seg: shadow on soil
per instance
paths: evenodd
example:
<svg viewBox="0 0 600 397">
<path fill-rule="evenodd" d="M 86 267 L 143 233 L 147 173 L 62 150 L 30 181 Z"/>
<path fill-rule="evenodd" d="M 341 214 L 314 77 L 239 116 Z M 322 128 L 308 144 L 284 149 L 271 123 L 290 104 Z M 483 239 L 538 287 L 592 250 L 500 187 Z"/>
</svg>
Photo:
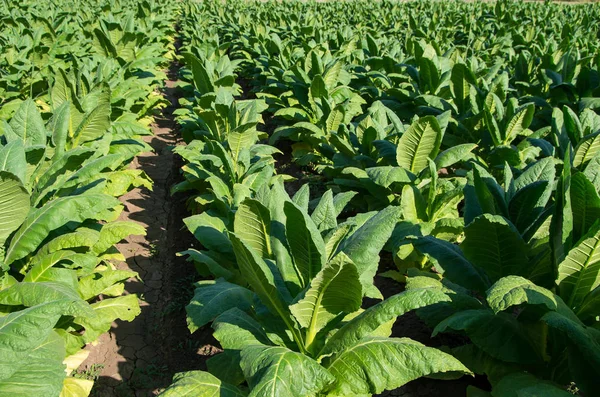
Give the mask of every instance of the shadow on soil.
<svg viewBox="0 0 600 397">
<path fill-rule="evenodd" d="M 196 239 L 184 228 L 183 219 L 188 215 L 186 209 L 186 198 L 183 194 L 171 196 L 169 188 L 180 180 L 181 159 L 172 153 L 171 148 L 180 142 L 176 124 L 172 113 L 177 103 L 177 93 L 173 83 L 177 78 L 177 65 L 173 65 L 164 95 L 171 103 L 155 121 L 154 134 L 148 141 L 155 153 L 138 157 L 135 163 L 137 169 L 143 170 L 154 182 L 153 191 L 137 189 L 122 198 L 125 205 L 124 218 L 145 225 L 147 236 L 135 236 L 119 246 L 127 261 L 122 268 L 138 272 L 140 279 L 127 282 L 125 286 L 127 293 L 139 294 L 142 313 L 131 322 L 116 321 L 107 338 L 117 343 L 111 352 L 108 347 L 99 346 L 92 364 L 81 375 L 96 379 L 91 397 L 107 397 L 152 396 L 170 384 L 173 376 L 177 372 L 206 369 L 206 360 L 217 351 L 210 327 L 206 327 L 190 335 L 186 322 L 185 307 L 193 295 L 193 283 L 199 279 L 194 266 L 175 254 L 194 246 Z M 112 361 L 112 369 L 103 370 L 102 365 Z"/>
</svg>

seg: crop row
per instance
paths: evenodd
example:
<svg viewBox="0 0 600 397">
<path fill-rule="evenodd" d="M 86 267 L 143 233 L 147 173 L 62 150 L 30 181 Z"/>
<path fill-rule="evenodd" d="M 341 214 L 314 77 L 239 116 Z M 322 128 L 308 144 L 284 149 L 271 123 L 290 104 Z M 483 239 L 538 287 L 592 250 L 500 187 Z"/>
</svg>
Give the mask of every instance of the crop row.
<svg viewBox="0 0 600 397">
<path fill-rule="evenodd" d="M 114 245 L 127 236 L 145 234 L 145 229 L 136 223 L 119 220 L 123 207 L 118 198 L 137 186 L 152 189 L 152 182 L 144 172 L 130 168 L 129 164 L 137 154 L 152 149 L 141 139 L 150 132 L 154 111 L 166 102 L 156 90 L 165 78 L 163 71 L 174 52 L 173 41 L 175 13 L 174 5 L 143 1 L 9 1 L 0 3 L 0 193 L 0 396 L 43 396 L 84 397 L 89 395 L 94 381 L 74 377 L 73 373 L 90 353 L 84 347 L 109 330 L 114 319 L 130 321 L 140 312 L 137 296 L 124 294 L 124 281 L 138 275 L 132 271 L 118 270 L 112 262 L 125 259 Z"/>
<path fill-rule="evenodd" d="M 325 395 L 371 395 L 394 389 L 422 376 L 452 378 L 471 373 L 486 376 L 487 390 L 469 386 L 468 396 L 593 395 L 600 386 L 600 115 L 600 57 L 597 29 L 600 7 L 521 3 L 339 2 L 228 2 L 184 3 L 181 19 L 183 97 L 176 112 L 186 144 L 175 150 L 187 162 L 181 170 L 185 179 L 172 190 L 189 194 L 188 206 L 193 215 L 184 221 L 203 248 L 183 252 L 203 277 L 187 310 L 190 332 L 210 324 L 223 350 L 208 361 L 208 370 L 178 374 L 163 395 L 292 396 Z M 468 343 L 441 351 L 391 334 L 395 320 L 411 309 L 437 333 L 457 333 L 466 336 Z M 406 284 L 406 292 L 390 296 L 375 286 L 374 275 L 380 274 Z M 282 150 L 291 155 L 294 166 L 276 164 Z M 381 300 L 371 307 L 362 306 L 365 297 Z M 380 255 L 394 262 L 380 264 Z"/>
</svg>

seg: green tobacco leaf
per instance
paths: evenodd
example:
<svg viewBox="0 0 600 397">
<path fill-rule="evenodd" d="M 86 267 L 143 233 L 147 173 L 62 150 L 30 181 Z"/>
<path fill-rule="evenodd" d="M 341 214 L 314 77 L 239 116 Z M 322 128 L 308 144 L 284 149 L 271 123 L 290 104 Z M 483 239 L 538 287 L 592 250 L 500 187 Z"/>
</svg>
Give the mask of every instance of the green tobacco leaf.
<svg viewBox="0 0 600 397">
<path fill-rule="evenodd" d="M 291 397 L 315 395 L 329 385 L 336 379 L 324 368 L 308 356 L 295 352 L 283 347 L 253 345 L 243 349 L 241 355 L 241 365 L 250 388 L 249 397 Z"/>
<path fill-rule="evenodd" d="M 46 145 L 47 134 L 43 120 L 33 100 L 32 99 L 28 99 L 23 102 L 14 115 L 9 124 L 15 134 L 19 136 L 26 146 L 42 145 Z"/>
<path fill-rule="evenodd" d="M 527 373 L 521 372 L 517 372 L 503 377 L 494 387 L 492 397 L 572 397 L 573 395 L 562 388 L 558 385 L 545 381 Z"/>
<path fill-rule="evenodd" d="M 206 276 L 211 275 L 217 278 L 223 278 L 227 280 L 234 278 L 234 273 L 221 265 L 212 257 L 205 252 L 191 249 L 183 251 L 177 254 L 183 256 L 188 255 L 188 261 L 193 261 L 196 266 L 196 269 L 201 275 Z"/>
<path fill-rule="evenodd" d="M 529 338 L 527 330 L 510 314 L 501 312 L 497 314 L 487 308 L 461 311 L 448 317 L 436 326 L 432 335 L 449 330 L 464 331 L 474 344 L 491 356 L 506 362 L 528 364 L 539 362 L 542 358 L 540 352 Z"/>
<path fill-rule="evenodd" d="M 69 126 L 71 119 L 70 111 L 71 105 L 68 101 L 63 103 L 57 108 L 55 110 L 49 125 L 52 138 L 55 148 L 55 153 L 53 159 L 61 158 L 64 153 L 68 138 L 69 130 Z"/>
<path fill-rule="evenodd" d="M 576 145 L 583 136 L 583 129 L 578 117 L 576 113 L 567 106 L 565 105 L 563 108 L 563 112 L 564 126 L 567 134 L 570 140 L 572 145 Z"/>
<path fill-rule="evenodd" d="M 239 364 L 240 362 L 240 350 L 224 350 L 224 351 L 209 358 L 206 363 L 208 371 L 223 381 L 233 385 L 239 385 L 245 382 L 244 374 Z"/>
<path fill-rule="evenodd" d="M 240 154 L 244 149 L 248 149 L 256 142 L 257 138 L 256 131 L 253 126 L 250 130 L 240 131 L 238 129 L 234 129 L 227 134 L 227 140 L 231 153 L 233 161 L 234 169 L 238 170 L 237 169 L 240 158 Z M 254 123 L 249 123 L 252 124 L 254 127 Z M 241 126 L 244 127 L 245 125 Z"/>
<path fill-rule="evenodd" d="M 141 313 L 137 296 L 133 293 L 115 298 L 105 299 L 91 305 L 96 315 L 93 317 L 76 317 L 74 322 L 85 328 L 84 339 L 86 343 L 95 341 L 101 334 L 106 332 L 110 329 L 112 322 L 118 319 L 131 322 L 135 317 Z"/>
<path fill-rule="evenodd" d="M 250 286 L 253 291 L 257 294 L 264 305 L 270 310 L 272 314 L 280 316 L 292 329 L 291 318 L 291 314 L 288 307 L 284 302 L 284 298 L 276 286 L 273 274 L 263 259 L 258 257 L 256 253 L 234 234 L 230 234 L 231 240 L 235 254 L 242 276 Z"/>
<path fill-rule="evenodd" d="M 11 365 L 13 372 L 8 378 L 0 376 L 0 395 L 4 396 L 19 397 L 44 396 L 58 396 L 61 391 L 65 374 L 63 360 L 65 356 L 65 342 L 56 332 L 44 333 L 46 339 L 33 345 L 26 351 L 22 352 L 17 359 L 9 354 L 5 355 L 3 350 L 0 356 L 0 369 L 5 365 Z M 31 321 L 36 322 L 39 318 Z"/>
<path fill-rule="evenodd" d="M 453 67 L 451 73 L 451 80 L 452 84 L 451 86 L 456 104 L 461 112 L 465 111 L 466 105 L 468 104 L 470 93 L 470 89 L 471 85 L 476 85 L 476 80 L 472 71 L 465 65 L 461 63 L 456 63 Z"/>
<path fill-rule="evenodd" d="M 42 246 L 32 260 L 33 262 L 39 256 L 57 252 L 61 250 L 67 250 L 75 248 L 92 247 L 98 240 L 99 232 L 90 228 L 80 227 L 74 232 L 62 234 L 58 236 Z"/>
<path fill-rule="evenodd" d="M 438 152 L 442 137 L 442 131 L 436 118 L 432 116 L 427 116 L 421 118 L 413 123 L 403 134 L 400 139 L 397 150 L 397 159 L 398 165 L 415 174 L 419 172 L 428 166 L 427 158 L 434 159 Z"/>
<path fill-rule="evenodd" d="M 412 289 L 390 297 L 379 303 L 369 308 L 356 317 L 351 320 L 336 332 L 328 341 L 320 353 L 321 356 L 333 353 L 338 353 L 349 347 L 354 345 L 364 338 L 370 336 L 382 325 L 400 316 L 409 311 L 435 304 L 441 302 L 450 302 L 450 298 L 440 290 L 432 289 Z"/>
<path fill-rule="evenodd" d="M 18 369 L 15 363 L 24 362 L 29 355 L 31 351 L 42 345 L 44 341 L 49 338 L 55 325 L 62 314 L 63 310 L 71 304 L 72 300 L 54 300 L 54 301 L 11 313 L 5 316 L 0 318 L 0 380 L 6 379 L 13 375 Z"/>
<path fill-rule="evenodd" d="M 550 291 L 544 288 L 538 286 L 523 277 L 515 276 L 507 276 L 496 282 L 487 292 L 487 301 L 491 309 L 496 313 L 503 311 L 511 307 L 525 303 L 543 305 L 549 310 L 556 310 L 558 305 L 554 294 Z"/>
<path fill-rule="evenodd" d="M 22 140 L 15 140 L 4 146 L 0 146 L 0 171 L 5 171 L 14 175 L 20 180 L 22 184 L 26 184 L 26 178 L 27 164 L 24 146 Z M 1 189 L 2 192 L 5 189 Z"/>
<path fill-rule="evenodd" d="M 451 349 L 451 354 L 455 357 L 475 373 L 479 375 L 486 375 L 490 383 L 494 385 L 501 379 L 508 374 L 518 371 L 521 369 L 519 365 L 506 363 L 493 358 L 472 344 L 465 344 Z"/>
<path fill-rule="evenodd" d="M 517 191 L 529 185 L 539 181 L 546 181 L 553 182 L 555 178 L 556 174 L 554 159 L 552 158 L 543 158 L 529 166 L 523 171 L 519 177 L 515 179 L 515 190 Z"/>
<path fill-rule="evenodd" d="M 573 167 L 577 168 L 586 166 L 592 159 L 600 153 L 600 131 L 593 134 L 587 136 L 582 139 L 579 143 L 575 149 L 573 160 Z"/>
<path fill-rule="evenodd" d="M 585 169 L 584 174 L 587 178 L 594 186 L 597 192 L 600 194 L 600 154 L 591 160 L 588 164 Z"/>
<path fill-rule="evenodd" d="M 586 297 L 582 303 L 577 310 L 577 316 L 584 322 L 593 321 L 600 311 L 600 287 L 596 287 L 591 293 L 589 293 Z"/>
<path fill-rule="evenodd" d="M 190 53 L 185 53 L 184 55 L 187 65 L 190 65 L 191 71 L 192 69 L 193 80 L 197 90 L 203 95 L 215 91 L 212 80 L 209 76 L 201 61 L 195 56 Z"/>
<path fill-rule="evenodd" d="M 379 212 L 364 223 L 361 227 L 342 243 L 338 250 L 340 252 L 344 252 L 352 261 L 356 266 L 363 288 L 363 293 L 367 293 L 372 286 L 374 277 L 379 263 L 379 254 L 385 244 L 390 237 L 398 221 L 400 220 L 401 212 L 399 207 L 390 206 Z"/>
<path fill-rule="evenodd" d="M 22 305 L 27 307 L 31 307 L 56 301 L 67 300 L 72 302 L 72 304 L 64 307 L 62 314 L 76 316 L 93 316 L 94 314 L 89 305 L 81 299 L 77 291 L 62 283 L 50 282 L 42 282 L 36 283 L 24 282 L 20 282 L 7 289 L 0 291 L 0 304 L 7 305 Z"/>
<path fill-rule="evenodd" d="M 508 213 L 512 222 L 520 233 L 525 233 L 535 222 L 539 216 L 543 213 L 550 196 L 552 190 L 551 185 L 548 181 L 539 181 L 528 185 L 517 191 L 510 201 L 508 208 Z"/>
<path fill-rule="evenodd" d="M 484 270 L 491 280 L 495 281 L 504 276 L 511 275 L 528 275 L 528 252 L 527 247 L 517 230 L 502 217 L 488 214 L 484 214 L 476 218 L 464 229 L 465 239 L 460 246 L 465 256 L 470 262 Z"/>
<path fill-rule="evenodd" d="M 103 271 L 97 272 L 82 278 L 79 281 L 79 293 L 85 301 L 100 295 L 103 294 L 107 296 L 114 296 L 111 291 L 114 287 L 114 286 L 124 282 L 129 279 L 137 276 L 138 274 L 132 271 L 107 269 Z"/>
<path fill-rule="evenodd" d="M 100 231 L 98 240 L 91 248 L 91 252 L 97 254 L 101 254 L 122 240 L 132 235 L 139 235 L 144 236 L 146 233 L 145 228 L 140 224 L 130 221 L 116 221 L 104 225 Z"/>
<path fill-rule="evenodd" d="M 204 397 L 212 397 L 216 396 L 225 397 L 244 397 L 248 395 L 234 386 L 223 382 L 214 376 L 207 372 L 201 371 L 189 371 L 187 372 L 181 372 L 174 375 L 172 384 L 158 395 L 164 397 L 181 397 L 185 396 Z"/>
<path fill-rule="evenodd" d="M 325 244 L 317 227 L 310 217 L 292 202 L 286 201 L 284 204 L 284 211 L 286 218 L 286 226 L 285 233 L 294 262 L 302 282 L 303 287 L 308 285 L 325 263 Z"/>
<path fill-rule="evenodd" d="M 502 144 L 502 138 L 499 126 L 493 114 L 490 110 L 486 104 L 484 111 L 483 110 L 484 121 L 494 145 L 498 146 Z"/>
<path fill-rule="evenodd" d="M 103 216 L 103 212 L 120 205 L 120 201 L 107 195 L 97 194 L 89 194 L 85 195 L 72 196 L 56 199 L 37 209 L 30 211 L 24 222 L 11 239 L 11 243 L 6 253 L 5 263 L 9 264 L 28 255 L 36 250 L 38 246 L 48 235 L 52 231 L 70 222 L 81 222 L 87 219 L 93 219 Z"/>
<path fill-rule="evenodd" d="M 231 243 L 224 232 L 228 229 L 224 222 L 221 218 L 214 216 L 209 212 L 203 212 L 203 213 L 185 218 L 183 220 L 187 228 L 193 233 L 195 238 L 207 249 L 223 253 L 231 253 L 232 251 Z"/>
<path fill-rule="evenodd" d="M 270 240 L 270 233 L 271 223 L 269 210 L 258 201 L 251 199 L 245 199 L 239 206 L 234 219 L 234 233 L 251 248 L 262 258 L 272 258 L 272 250 Z"/>
<path fill-rule="evenodd" d="M 327 190 L 323 195 L 311 215 L 311 218 L 317 227 L 320 232 L 323 232 L 337 227 L 337 212 L 334 203 L 332 190 Z"/>
<path fill-rule="evenodd" d="M 279 269 L 287 287 L 294 296 L 298 294 L 305 286 L 302 281 L 298 269 L 293 262 L 286 237 L 286 217 L 284 209 L 285 202 L 291 201 L 281 182 L 274 184 L 270 191 L 265 187 L 267 197 L 265 197 L 265 205 L 268 205 L 272 220 L 271 225 L 271 240 L 276 264 Z M 308 208 L 308 202 L 305 207 Z"/>
<path fill-rule="evenodd" d="M 568 365 L 569 371 L 577 386 L 587 395 L 593 395 L 598 390 L 600 375 L 600 342 L 597 335 L 598 331 L 594 329 L 590 329 L 557 312 L 548 312 L 542 318 L 550 327 L 555 329 L 563 334 L 568 341 L 567 345 Z"/>
<path fill-rule="evenodd" d="M 474 155 L 470 154 L 477 146 L 478 144 L 468 143 L 454 146 L 440 153 L 435 159 L 435 164 L 438 170 L 440 169 L 451 166 L 461 161 L 465 161 Z"/>
<path fill-rule="evenodd" d="M 427 203 L 418 188 L 413 185 L 405 185 L 402 190 L 401 199 L 401 207 L 403 219 L 415 223 L 420 223 L 428 220 L 427 213 Z"/>
<path fill-rule="evenodd" d="M 97 258 L 94 256 L 87 256 L 84 254 L 79 254 L 73 251 L 65 250 L 58 250 L 60 251 L 53 252 L 49 254 L 39 253 L 33 257 L 29 263 L 31 268 L 22 281 L 27 282 L 36 282 L 47 281 L 50 276 L 52 267 L 63 261 L 74 263 L 77 261 L 78 266 L 81 261 L 80 257 L 91 257 L 93 260 L 90 265 L 92 268 L 96 266 L 97 262 Z"/>
<path fill-rule="evenodd" d="M 572 167 L 571 166 L 571 158 L 572 154 L 569 148 L 565 154 L 562 174 L 559 176 L 554 197 L 555 202 L 554 207 L 554 211 L 551 218 L 550 232 L 550 245 L 552 257 L 553 267 L 555 271 L 571 249 L 574 243 L 573 236 L 573 218 L 571 198 L 570 196 Z"/>
<path fill-rule="evenodd" d="M 374 183 L 385 188 L 387 188 L 394 183 L 410 183 L 415 181 L 416 177 L 405 169 L 400 167 L 392 166 L 382 166 L 378 167 L 373 167 L 365 169 L 368 176 Z"/>
<path fill-rule="evenodd" d="M 493 397 L 491 393 L 483 390 L 471 385 L 468 385 L 466 391 L 466 397 Z"/>
<path fill-rule="evenodd" d="M 338 355 L 328 364 L 327 369 L 336 377 L 336 383 L 330 390 L 330 394 L 336 396 L 361 395 L 373 395 L 383 391 L 397 388 L 413 380 L 425 376 L 450 372 L 465 374 L 472 373 L 455 358 L 450 355 L 407 338 L 366 338 L 349 347 Z"/>
<path fill-rule="evenodd" d="M 110 116 L 111 110 L 110 101 L 103 98 L 98 106 L 97 106 L 90 112 L 85 115 L 75 130 L 72 143 L 72 148 L 87 142 L 93 141 L 104 136 L 110 128 L 111 124 Z"/>
<path fill-rule="evenodd" d="M 19 227 L 26 218 L 30 208 L 30 202 L 29 195 L 19 179 L 15 176 L 7 172 L 0 171 L 0 246 L 3 246 L 5 241 L 10 235 L 14 231 Z"/>
<path fill-rule="evenodd" d="M 344 104 L 339 104 L 332 109 L 327 118 L 326 123 L 326 128 L 328 132 L 337 132 L 340 125 L 344 121 L 345 113 L 345 109 Z"/>
<path fill-rule="evenodd" d="M 53 110 L 55 111 L 62 105 L 66 102 L 73 101 L 74 88 L 65 72 L 63 68 L 59 68 L 59 69 L 54 78 L 54 84 L 50 91 L 50 96 L 52 104 Z"/>
<path fill-rule="evenodd" d="M 489 284 L 487 280 L 470 261 L 467 260 L 460 249 L 455 244 L 430 236 L 424 236 L 413 242 L 413 245 L 422 253 L 434 259 L 436 268 L 452 281 L 471 290 L 482 292 L 488 288 Z"/>
<path fill-rule="evenodd" d="M 595 222 L 600 219 L 600 198 L 594 186 L 586 177 L 583 173 L 575 173 L 571 179 L 571 203 L 573 215 L 573 241 L 577 241 L 587 233 Z"/>
<path fill-rule="evenodd" d="M 212 326 L 214 330 L 213 336 L 218 340 L 221 346 L 225 350 L 220 354 L 211 358 L 207 363 L 210 372 L 214 374 L 224 381 L 237 385 L 245 381 L 243 372 L 240 366 L 241 356 L 241 350 L 247 346 L 256 345 L 265 345 L 270 346 L 275 344 L 269 338 L 262 326 L 256 320 L 246 313 L 236 308 L 234 308 L 225 312 L 215 319 Z"/>
<path fill-rule="evenodd" d="M 212 321 L 218 316 L 232 308 L 238 308 L 244 311 L 250 309 L 254 295 L 253 292 L 241 286 L 224 281 L 222 279 L 215 281 L 209 280 L 199 282 L 192 299 L 186 307 L 187 319 L 188 328 L 192 333 Z"/>
<path fill-rule="evenodd" d="M 353 226 L 347 224 L 342 226 L 341 226 L 332 231 L 325 237 L 326 259 L 329 260 L 334 256 L 337 251 L 339 246 L 347 236 Z"/>
<path fill-rule="evenodd" d="M 294 194 L 292 201 L 301 209 L 305 212 L 308 212 L 308 208 L 310 199 L 310 184 L 305 184 Z"/>
<path fill-rule="evenodd" d="M 337 216 L 339 216 L 344 210 L 346 206 L 357 194 L 357 192 L 351 191 L 346 191 L 348 192 L 344 192 L 336 194 L 333 199 L 333 204 L 335 209 L 336 215 Z"/>
<path fill-rule="evenodd" d="M 333 65 L 329 66 L 323 76 L 324 81 L 328 89 L 332 89 L 336 87 L 340 74 L 343 70 L 343 66 L 342 61 L 336 60 Z"/>
<path fill-rule="evenodd" d="M 558 268 L 558 276 L 557 283 L 559 287 L 560 295 L 565 301 L 567 305 L 577 311 L 585 298 L 589 293 L 600 285 L 600 224 L 596 224 L 567 255 L 563 262 L 561 262 Z"/>
<path fill-rule="evenodd" d="M 341 313 L 350 313 L 358 310 L 362 302 L 362 290 L 356 268 L 352 262 L 343 252 L 333 258 L 316 276 L 311 282 L 310 287 L 299 301 L 290 307 L 292 313 L 302 327 L 307 328 L 306 344 L 309 347 L 320 330 Z"/>
<path fill-rule="evenodd" d="M 514 115 L 508 123 L 503 140 L 504 144 L 509 144 L 531 124 L 535 111 L 535 107 L 533 103 L 529 103 L 524 105 L 516 111 Z"/>
<path fill-rule="evenodd" d="M 237 308 L 232 308 L 219 315 L 215 320 L 213 324 L 214 336 L 220 343 L 223 348 L 227 350 L 240 350 L 247 346 L 254 345 L 273 345 L 261 325 L 249 315 L 243 311 Z"/>
<path fill-rule="evenodd" d="M 322 76 L 320 75 L 316 75 L 313 79 L 310 88 L 310 92 L 312 97 L 315 98 L 327 98 L 328 96 L 328 92 L 326 84 Z"/>
</svg>

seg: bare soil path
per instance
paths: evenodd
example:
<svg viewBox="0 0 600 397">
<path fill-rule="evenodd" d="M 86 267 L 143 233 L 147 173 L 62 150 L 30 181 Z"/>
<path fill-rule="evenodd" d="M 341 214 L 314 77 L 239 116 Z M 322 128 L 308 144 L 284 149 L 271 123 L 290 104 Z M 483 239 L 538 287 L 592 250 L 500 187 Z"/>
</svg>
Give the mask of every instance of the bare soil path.
<svg viewBox="0 0 600 397">
<path fill-rule="evenodd" d="M 184 227 L 182 219 L 186 217 L 185 202 L 186 197 L 179 196 L 171 197 L 170 187 L 179 181 L 179 170 L 182 164 L 180 159 L 171 151 L 171 147 L 181 143 L 173 113 L 177 105 L 177 79 L 179 66 L 175 61 L 170 67 L 163 94 L 171 103 L 156 120 L 152 127 L 154 135 L 146 137 L 146 142 L 153 147 L 153 152 L 141 154 L 130 166 L 145 171 L 154 182 L 153 192 L 146 189 L 135 189 L 120 199 L 126 207 L 120 218 L 140 223 L 147 230 L 147 236 L 132 236 L 117 246 L 127 261 L 116 266 L 121 269 L 138 272 L 140 279 L 130 279 L 126 284 L 126 293 L 137 294 L 140 299 L 141 313 L 133 322 L 116 321 L 109 332 L 103 335 L 95 346 L 89 346 L 90 354 L 79 370 L 80 376 L 97 379 L 91 397 L 143 397 L 156 395 L 163 388 L 169 385 L 174 373 L 194 369 L 205 369 L 204 360 L 214 352 L 213 341 L 210 330 L 199 330 L 194 336 L 190 335 L 186 325 L 184 308 L 193 294 L 193 283 L 197 278 L 194 267 L 175 254 L 194 245 L 194 238 Z"/>
</svg>

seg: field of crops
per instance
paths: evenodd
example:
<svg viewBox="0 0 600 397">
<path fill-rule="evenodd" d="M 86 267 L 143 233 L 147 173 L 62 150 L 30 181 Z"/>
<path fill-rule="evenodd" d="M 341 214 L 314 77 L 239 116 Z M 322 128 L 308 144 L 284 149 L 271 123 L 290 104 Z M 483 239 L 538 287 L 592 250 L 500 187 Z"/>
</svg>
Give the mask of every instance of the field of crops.
<svg viewBox="0 0 600 397">
<path fill-rule="evenodd" d="M 344 396 L 592 397 L 600 394 L 600 5 L 511 2 L 351 1 L 346 2 L 141 0 L 7 0 L 0 4 L 0 397 L 179 396 L 265 397 Z M 110 342 L 126 361 L 110 369 Z M 139 242 L 144 251 L 126 249 L 122 242 Z M 142 263 L 164 269 L 153 274 Z M 108 377 L 121 383 L 106 389 Z M 158 181 L 160 171 L 174 174 Z M 174 137 L 167 149 L 163 137 Z"/>
</svg>

